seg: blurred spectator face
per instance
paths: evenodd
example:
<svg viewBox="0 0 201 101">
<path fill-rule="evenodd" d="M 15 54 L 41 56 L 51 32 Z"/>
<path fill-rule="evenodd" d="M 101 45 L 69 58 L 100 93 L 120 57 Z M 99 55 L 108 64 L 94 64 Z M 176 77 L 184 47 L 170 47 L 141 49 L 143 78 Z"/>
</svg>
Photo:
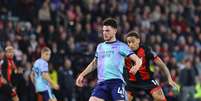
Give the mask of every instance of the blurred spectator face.
<svg viewBox="0 0 201 101">
<path fill-rule="evenodd" d="M 41 33 L 42 31 L 42 25 L 38 24 L 40 25 L 37 25 L 36 31 L 37 33 Z"/>
<path fill-rule="evenodd" d="M 14 55 L 14 48 L 10 46 L 7 46 L 5 50 L 6 50 L 6 57 L 12 59 Z"/>
<path fill-rule="evenodd" d="M 53 25 L 50 25 L 49 28 L 49 32 L 52 33 L 56 30 L 55 29 Z"/>
<path fill-rule="evenodd" d="M 0 29 L 1 31 L 4 27 L 4 25 L 2 21 L 0 21 Z"/>
<path fill-rule="evenodd" d="M 64 67 L 67 69 L 70 69 L 71 65 L 71 61 L 69 59 L 65 59 Z"/>
<path fill-rule="evenodd" d="M 186 66 L 186 68 L 190 69 L 192 66 L 192 61 L 189 59 L 188 58 L 185 62 Z"/>
<path fill-rule="evenodd" d="M 131 37 L 127 37 L 127 43 L 129 47 L 133 50 L 137 50 L 139 48 L 140 40 L 139 38 L 133 36 Z"/>
<path fill-rule="evenodd" d="M 199 26 L 196 26 L 195 28 L 195 32 L 198 34 L 201 30 Z"/>
<path fill-rule="evenodd" d="M 0 51 L 0 59 L 2 59 L 4 55 L 4 53 L 1 49 Z"/>
<path fill-rule="evenodd" d="M 11 21 L 10 20 L 7 24 L 7 28 L 10 29 L 12 29 L 13 25 Z"/>
<path fill-rule="evenodd" d="M 115 37 L 117 30 L 118 29 L 113 28 L 110 26 L 103 26 L 103 37 L 105 41 L 111 41 L 114 37 L 115 39 Z"/>
</svg>

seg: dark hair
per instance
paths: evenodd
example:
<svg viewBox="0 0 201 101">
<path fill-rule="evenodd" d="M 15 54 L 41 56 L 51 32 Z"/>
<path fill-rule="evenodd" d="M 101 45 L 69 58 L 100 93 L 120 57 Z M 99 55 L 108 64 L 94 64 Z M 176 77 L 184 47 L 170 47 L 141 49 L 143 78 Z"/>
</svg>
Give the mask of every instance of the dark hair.
<svg viewBox="0 0 201 101">
<path fill-rule="evenodd" d="M 135 37 L 139 39 L 140 37 L 139 33 L 135 31 L 131 31 L 127 34 L 126 38 L 129 37 Z"/>
<path fill-rule="evenodd" d="M 103 25 L 106 26 L 110 26 L 116 29 L 117 29 L 118 24 L 117 23 L 116 19 L 112 18 L 107 18 L 103 21 Z"/>
</svg>

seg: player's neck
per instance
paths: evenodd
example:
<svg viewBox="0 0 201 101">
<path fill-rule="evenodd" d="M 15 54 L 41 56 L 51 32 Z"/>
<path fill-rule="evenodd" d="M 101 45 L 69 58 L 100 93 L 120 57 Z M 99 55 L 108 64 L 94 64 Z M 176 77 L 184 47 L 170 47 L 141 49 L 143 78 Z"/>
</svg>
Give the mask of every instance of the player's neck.
<svg viewBox="0 0 201 101">
<path fill-rule="evenodd" d="M 139 49 L 140 45 L 136 46 L 136 49 L 133 49 L 133 51 L 137 51 Z"/>
<path fill-rule="evenodd" d="M 106 43 L 112 43 L 117 41 L 117 39 L 115 37 L 110 40 L 106 41 Z"/>
<path fill-rule="evenodd" d="M 48 61 L 43 57 L 41 55 L 41 59 L 46 60 L 44 61 Z"/>
</svg>

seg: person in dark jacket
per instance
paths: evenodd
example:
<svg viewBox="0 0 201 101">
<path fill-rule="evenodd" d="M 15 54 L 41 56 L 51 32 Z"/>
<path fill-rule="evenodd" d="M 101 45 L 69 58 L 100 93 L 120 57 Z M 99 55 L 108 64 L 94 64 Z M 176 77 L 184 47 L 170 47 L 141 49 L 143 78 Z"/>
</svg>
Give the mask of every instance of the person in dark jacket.
<svg viewBox="0 0 201 101">
<path fill-rule="evenodd" d="M 187 59 L 185 61 L 185 68 L 181 70 L 179 77 L 179 81 L 181 86 L 181 101 L 194 101 L 193 96 L 195 93 L 195 88 L 197 73 L 195 68 L 193 67 L 192 62 L 191 60 Z"/>
<path fill-rule="evenodd" d="M 16 66 L 13 60 L 14 54 L 14 48 L 11 46 L 7 46 L 5 49 L 5 56 L 2 62 L 1 67 L 1 80 L 3 80 L 3 83 L 0 88 L 0 94 L 2 94 L 2 99 L 0 99 L 2 101 L 19 101 L 19 99 L 15 89 L 13 86 L 13 75 L 16 68 Z"/>
<path fill-rule="evenodd" d="M 72 101 L 74 92 L 75 85 L 74 81 L 75 82 L 73 78 L 73 72 L 71 68 L 71 62 L 70 60 L 66 58 L 64 62 L 64 66 L 60 67 L 59 74 L 59 84 L 62 89 L 61 88 L 61 92 L 63 99 L 62 97 L 62 101 L 66 101 L 67 98 L 67 101 Z"/>
</svg>

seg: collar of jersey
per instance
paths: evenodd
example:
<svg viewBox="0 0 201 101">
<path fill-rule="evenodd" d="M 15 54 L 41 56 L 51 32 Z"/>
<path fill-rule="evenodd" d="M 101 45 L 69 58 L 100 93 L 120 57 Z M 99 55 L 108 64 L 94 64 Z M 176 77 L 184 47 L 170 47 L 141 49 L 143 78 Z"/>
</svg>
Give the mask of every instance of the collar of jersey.
<svg viewBox="0 0 201 101">
<path fill-rule="evenodd" d="M 109 42 L 105 42 L 106 44 L 110 44 L 115 43 L 119 40 L 114 40 L 116 41 Z"/>
</svg>

